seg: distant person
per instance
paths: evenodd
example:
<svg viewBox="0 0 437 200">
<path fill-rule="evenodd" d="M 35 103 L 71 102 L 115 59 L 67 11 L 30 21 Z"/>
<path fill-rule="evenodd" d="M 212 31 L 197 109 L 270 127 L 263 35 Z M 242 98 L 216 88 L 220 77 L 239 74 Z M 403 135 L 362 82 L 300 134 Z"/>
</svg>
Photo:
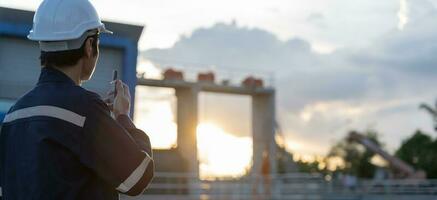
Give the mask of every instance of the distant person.
<svg viewBox="0 0 437 200">
<path fill-rule="evenodd" d="M 270 198 L 271 194 L 271 174 L 270 157 L 268 153 L 268 145 L 266 145 L 266 149 L 263 151 L 262 158 L 261 168 L 259 174 L 255 174 L 254 180 L 253 191 L 254 199 L 261 199 Z M 262 192 L 259 191 L 261 190 Z"/>
<path fill-rule="evenodd" d="M 144 132 L 136 128 L 129 117 L 130 97 L 128 86 L 119 80 L 115 81 L 116 93 L 113 101 L 108 105 L 96 94 L 81 87 L 82 83 L 92 77 L 99 55 L 99 33 L 112 33 L 106 29 L 92 4 L 87 0 L 44 0 L 36 11 L 33 22 L 33 27 L 28 36 L 30 40 L 38 41 L 41 52 L 40 59 L 42 67 L 38 82 L 35 87 L 16 102 L 5 116 L 0 135 L 0 182 L 4 200 L 112 200 L 119 199 L 119 193 L 130 195 L 140 195 L 151 181 L 154 173 L 154 165 L 149 138 Z"/>
<path fill-rule="evenodd" d="M 267 150 L 263 152 L 263 160 L 261 170 L 263 187 L 264 189 L 264 193 L 268 198 L 271 194 L 270 188 L 271 186 L 271 174 L 270 157 L 267 151 Z"/>
</svg>

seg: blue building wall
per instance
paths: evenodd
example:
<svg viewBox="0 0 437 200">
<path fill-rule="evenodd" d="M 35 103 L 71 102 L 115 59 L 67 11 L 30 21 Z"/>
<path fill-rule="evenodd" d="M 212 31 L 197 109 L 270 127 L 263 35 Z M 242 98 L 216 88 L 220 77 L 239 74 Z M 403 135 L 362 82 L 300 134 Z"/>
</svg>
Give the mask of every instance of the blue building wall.
<svg viewBox="0 0 437 200">
<path fill-rule="evenodd" d="M 137 57 L 138 53 L 137 46 L 137 42 L 131 38 L 125 37 L 115 36 L 106 34 L 102 34 L 100 40 L 100 46 L 117 48 L 122 50 L 123 54 L 122 75 L 121 80 L 129 86 L 131 95 L 131 115 L 133 115 L 134 108 L 135 90 L 136 82 L 137 80 L 136 73 Z M 24 24 L 5 22 L 0 21 L 0 35 L 16 37 L 20 38 L 27 39 L 26 37 L 32 27 L 32 24 Z M 0 121 L 4 120 L 3 119 L 3 114 L 2 113 L 7 111 L 0 110 Z"/>
</svg>

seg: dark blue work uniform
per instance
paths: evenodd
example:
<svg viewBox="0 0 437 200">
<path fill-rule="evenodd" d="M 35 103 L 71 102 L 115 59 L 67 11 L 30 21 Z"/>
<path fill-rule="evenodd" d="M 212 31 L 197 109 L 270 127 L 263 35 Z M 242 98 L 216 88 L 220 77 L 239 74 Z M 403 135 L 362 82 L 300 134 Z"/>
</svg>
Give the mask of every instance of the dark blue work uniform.
<svg viewBox="0 0 437 200">
<path fill-rule="evenodd" d="M 137 195 L 145 189 L 152 179 L 154 167 L 150 142 L 147 135 L 135 127 L 128 116 L 122 115 L 115 120 L 111 117 L 109 109 L 99 96 L 78 86 L 66 75 L 56 69 L 44 67 L 36 87 L 18 100 L 5 116 L 0 135 L 0 182 L 4 200 L 57 200 L 61 199 L 94 200 L 110 200 L 119 198 L 119 192 L 131 195 Z"/>
</svg>

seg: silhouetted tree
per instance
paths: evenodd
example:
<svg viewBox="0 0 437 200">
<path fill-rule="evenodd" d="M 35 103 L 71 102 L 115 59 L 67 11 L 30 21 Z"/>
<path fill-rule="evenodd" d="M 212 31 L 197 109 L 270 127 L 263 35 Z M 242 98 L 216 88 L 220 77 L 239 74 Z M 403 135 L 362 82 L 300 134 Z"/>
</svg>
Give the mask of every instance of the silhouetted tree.
<svg viewBox="0 0 437 200">
<path fill-rule="evenodd" d="M 346 137 L 331 148 L 330 153 L 329 151 L 328 157 L 338 157 L 342 158 L 345 164 L 344 169 L 339 170 L 351 175 L 354 175 L 361 178 L 373 178 L 376 168 L 371 162 L 371 159 L 375 154 L 360 144 L 355 142 L 349 142 Z M 367 138 L 374 142 L 376 145 L 381 146 L 381 144 L 379 141 L 379 137 L 377 132 L 373 130 L 367 130 L 364 134 Z"/>
<path fill-rule="evenodd" d="M 285 147 L 277 145 L 277 169 L 278 173 L 288 173 L 297 171 L 296 166 L 293 159 L 293 155 L 292 153 L 287 151 Z"/>
<path fill-rule="evenodd" d="M 437 140 L 433 140 L 430 136 L 423 132 L 418 130 L 413 135 L 402 142 L 402 144 L 396 152 L 396 156 L 412 166 L 417 169 L 424 170 L 427 174 L 427 178 L 437 178 Z"/>
<path fill-rule="evenodd" d="M 318 173 L 325 174 L 327 173 L 326 168 L 319 168 L 320 162 L 316 160 L 312 162 L 305 162 L 301 160 L 298 160 L 296 163 L 298 167 L 299 172 L 310 173 Z"/>
<path fill-rule="evenodd" d="M 277 165 L 278 173 L 290 173 L 295 172 L 314 173 L 318 173 L 327 174 L 328 172 L 326 166 L 322 168 L 319 167 L 321 163 L 320 162 L 316 160 L 311 162 L 308 162 L 301 160 L 294 161 L 292 153 L 287 151 L 284 146 L 279 146 L 278 144 L 277 151 Z"/>
<path fill-rule="evenodd" d="M 434 122 L 434 128 L 437 132 L 437 100 L 434 107 L 434 108 L 431 106 L 425 103 L 420 104 L 419 108 L 426 110 L 431 116 Z"/>
</svg>

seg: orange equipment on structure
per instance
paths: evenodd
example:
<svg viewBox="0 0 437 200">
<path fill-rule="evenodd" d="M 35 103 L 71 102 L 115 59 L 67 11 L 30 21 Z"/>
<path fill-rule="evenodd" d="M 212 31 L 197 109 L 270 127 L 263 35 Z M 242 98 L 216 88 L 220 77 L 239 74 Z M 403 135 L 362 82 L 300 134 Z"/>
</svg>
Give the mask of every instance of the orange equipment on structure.
<svg viewBox="0 0 437 200">
<path fill-rule="evenodd" d="M 198 81 L 201 82 L 209 82 L 213 83 L 215 80 L 215 76 L 213 72 L 209 72 L 205 73 L 199 73 L 198 76 Z"/>
<path fill-rule="evenodd" d="M 242 85 L 246 87 L 263 87 L 263 80 L 252 77 L 254 76 L 251 76 L 247 77 L 247 78 L 243 80 Z"/>
<path fill-rule="evenodd" d="M 183 80 L 183 73 L 180 71 L 175 70 L 171 68 L 170 68 L 166 70 L 163 75 L 164 75 L 164 80 Z"/>
</svg>

